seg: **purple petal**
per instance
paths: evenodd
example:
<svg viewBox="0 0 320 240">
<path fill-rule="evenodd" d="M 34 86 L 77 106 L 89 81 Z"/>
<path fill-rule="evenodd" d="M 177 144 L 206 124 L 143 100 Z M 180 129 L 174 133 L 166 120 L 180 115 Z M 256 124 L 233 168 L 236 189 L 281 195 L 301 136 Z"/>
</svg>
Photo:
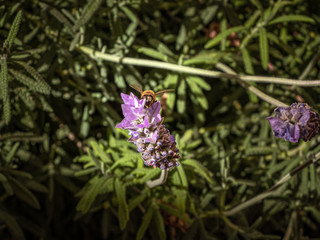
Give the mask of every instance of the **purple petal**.
<svg viewBox="0 0 320 240">
<path fill-rule="evenodd" d="M 147 107 L 146 112 L 148 116 L 150 124 L 156 124 L 160 122 L 161 121 L 161 117 L 160 112 L 161 106 L 160 101 L 157 101 L 148 108 Z"/>
<path fill-rule="evenodd" d="M 288 123 L 286 127 L 286 134 L 284 140 L 289 140 L 291 142 L 295 142 L 295 143 L 299 141 L 300 135 L 300 129 L 298 125 L 296 124 L 293 125 L 293 124 Z"/>
<path fill-rule="evenodd" d="M 175 136 L 174 135 L 170 135 L 170 136 L 169 140 L 173 143 L 175 143 Z"/>
<path fill-rule="evenodd" d="M 272 117 L 267 117 L 267 119 L 269 122 L 273 130 L 278 130 L 282 128 L 283 128 L 284 124 L 284 122 L 278 118 Z"/>
<path fill-rule="evenodd" d="M 128 121 L 125 117 L 116 127 L 118 128 L 127 129 L 131 127 L 131 121 Z"/>
<path fill-rule="evenodd" d="M 136 109 L 128 105 L 122 104 L 121 106 L 124 117 L 130 119 L 130 120 L 134 120 L 138 118 L 137 117 L 138 113 L 137 115 L 134 110 Z"/>
<path fill-rule="evenodd" d="M 279 119 L 274 117 L 268 117 L 267 119 L 269 122 L 273 130 L 273 133 L 275 137 L 284 138 L 284 137 L 286 133 L 286 123 Z"/>
<path fill-rule="evenodd" d="M 130 95 L 125 94 L 121 93 L 121 97 L 123 100 L 125 105 L 127 105 L 131 106 L 135 108 L 143 108 L 145 103 L 145 99 L 139 100 L 139 98 L 132 93 L 130 93 Z"/>
<path fill-rule="evenodd" d="M 307 125 L 310 118 L 310 110 L 305 108 L 300 108 L 296 109 L 292 109 L 291 112 L 293 116 L 293 117 L 296 121 L 300 121 L 299 122 L 302 126 L 306 126 Z"/>
<path fill-rule="evenodd" d="M 287 121 L 283 121 L 277 118 L 273 117 L 268 117 L 269 122 L 273 130 L 273 133 L 275 137 L 283 138 L 284 140 L 288 140 L 291 142 L 298 142 L 300 137 L 300 129 L 298 125 L 297 124 L 293 124 Z"/>
</svg>

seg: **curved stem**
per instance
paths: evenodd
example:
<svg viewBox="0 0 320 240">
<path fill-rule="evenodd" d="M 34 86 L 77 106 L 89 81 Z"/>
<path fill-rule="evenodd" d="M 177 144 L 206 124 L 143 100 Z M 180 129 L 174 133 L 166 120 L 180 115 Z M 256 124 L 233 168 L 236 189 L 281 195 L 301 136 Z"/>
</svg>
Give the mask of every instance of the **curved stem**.
<svg viewBox="0 0 320 240">
<path fill-rule="evenodd" d="M 164 184 L 166 182 L 168 174 L 168 170 L 166 169 L 161 171 L 161 174 L 159 178 L 155 180 L 150 180 L 146 182 L 146 185 L 150 188 L 151 188 Z"/>
<path fill-rule="evenodd" d="M 255 87 L 241 80 L 237 80 L 238 83 L 243 87 L 257 96 L 263 100 L 277 106 L 288 106 L 288 105 L 266 94 L 261 91 Z M 236 74 L 231 68 L 221 63 L 217 63 L 216 66 L 216 68 L 220 69 L 222 71 L 233 74 Z"/>
<path fill-rule="evenodd" d="M 79 46 L 77 49 L 87 54 L 94 59 L 101 59 L 112 62 L 122 64 L 140 66 L 156 68 L 160 69 L 164 69 L 172 71 L 185 73 L 197 75 L 206 77 L 215 78 L 223 78 L 243 80 L 243 81 L 248 82 L 272 83 L 288 85 L 309 87 L 316 86 L 320 86 L 320 80 L 305 80 L 307 81 L 300 80 L 280 78 L 263 76 L 257 76 L 253 75 L 251 76 L 234 74 L 224 73 L 219 71 L 215 71 L 196 68 L 158 61 L 146 59 L 139 59 L 127 57 L 121 57 L 105 53 L 100 52 L 84 46 Z"/>
</svg>

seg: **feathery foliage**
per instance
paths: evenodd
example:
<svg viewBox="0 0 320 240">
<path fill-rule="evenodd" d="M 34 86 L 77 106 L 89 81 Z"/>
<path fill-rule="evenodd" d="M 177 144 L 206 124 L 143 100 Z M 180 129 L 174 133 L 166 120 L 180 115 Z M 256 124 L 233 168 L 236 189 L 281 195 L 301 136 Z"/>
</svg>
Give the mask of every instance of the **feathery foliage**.
<svg viewBox="0 0 320 240">
<path fill-rule="evenodd" d="M 0 239 L 278 239 L 315 239 L 320 236 L 320 209 L 319 136 L 307 142 L 290 143 L 274 137 L 266 117 L 272 115 L 275 105 L 289 105 L 294 102 L 306 102 L 318 113 L 320 109 L 320 84 L 310 79 L 319 79 L 320 31 L 319 2 L 314 0 L 278 1 L 219 1 L 211 0 L 184 1 L 101 0 L 79 1 L 0 1 Z M 181 165 L 169 172 L 166 184 L 150 189 L 145 183 L 159 177 L 161 170 L 146 167 L 134 145 L 128 141 L 128 132 L 114 128 L 122 120 L 120 92 L 137 94 L 129 85 L 141 85 L 144 90 L 176 89 L 157 98 L 161 100 L 164 123 L 176 137 Z"/>
</svg>

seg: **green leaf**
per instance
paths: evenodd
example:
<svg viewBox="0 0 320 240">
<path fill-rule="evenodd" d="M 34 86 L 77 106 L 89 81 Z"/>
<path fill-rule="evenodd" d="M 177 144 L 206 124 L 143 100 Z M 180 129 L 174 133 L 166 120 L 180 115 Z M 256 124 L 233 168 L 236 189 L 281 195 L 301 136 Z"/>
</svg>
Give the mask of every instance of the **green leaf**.
<svg viewBox="0 0 320 240">
<path fill-rule="evenodd" d="M 69 49 L 69 51 L 73 51 L 77 46 L 77 44 L 78 44 L 83 33 L 79 32 L 77 32 L 73 37 L 73 39 L 70 44 Z"/>
<path fill-rule="evenodd" d="M 11 27 L 7 38 L 6 41 L 8 41 L 9 45 L 9 49 L 11 49 L 13 43 L 19 30 L 19 27 L 21 22 L 22 14 L 21 9 L 16 16 L 13 23 Z"/>
<path fill-rule="evenodd" d="M 185 25 L 182 24 L 180 27 L 180 28 L 176 41 L 176 50 L 180 50 L 182 46 L 184 46 L 186 41 L 187 35 L 187 30 L 185 26 Z"/>
<path fill-rule="evenodd" d="M 303 22 L 307 22 L 315 24 L 315 20 L 307 16 L 299 15 L 285 15 L 276 18 L 268 23 L 268 25 L 270 25 L 285 22 L 294 21 Z"/>
<path fill-rule="evenodd" d="M 175 196 L 175 201 L 176 205 L 179 209 L 179 214 L 182 215 L 185 213 L 186 207 L 186 199 L 187 195 L 185 187 L 183 185 L 183 180 L 182 180 L 179 172 L 177 171 L 173 173 L 172 178 L 173 184 L 177 187 L 174 187 L 172 188 L 172 192 Z"/>
<path fill-rule="evenodd" d="M 94 14 L 98 9 L 100 5 L 102 2 L 102 0 L 90 0 L 86 6 L 84 8 L 80 17 L 75 24 L 73 28 L 74 31 L 76 32 L 79 28 L 87 23 L 91 19 Z"/>
<path fill-rule="evenodd" d="M 194 141 L 190 143 L 189 142 L 186 149 L 189 150 L 191 150 L 199 146 L 202 142 L 202 140 L 200 139 L 198 139 Z"/>
<path fill-rule="evenodd" d="M 50 94 L 51 88 L 48 84 L 43 78 L 33 67 L 28 64 L 24 62 L 19 61 L 15 61 L 15 63 L 17 63 L 23 67 L 38 83 L 38 84 L 42 86 L 42 88 L 47 89 L 45 92 Z"/>
<path fill-rule="evenodd" d="M 139 183 L 143 183 L 147 182 L 147 181 L 152 179 L 160 173 L 160 169 L 159 168 L 156 168 L 152 169 L 148 169 L 146 172 L 148 173 L 140 179 L 139 178 Z"/>
<path fill-rule="evenodd" d="M 176 74 L 168 74 L 166 78 L 165 78 L 163 82 L 163 87 L 164 85 L 165 89 L 174 88 L 177 86 L 179 76 Z M 167 103 L 167 105 L 169 109 L 173 109 L 174 105 L 175 105 L 176 95 L 171 93 L 172 94 L 168 94 Z"/>
<path fill-rule="evenodd" d="M 124 185 L 122 184 L 118 178 L 116 178 L 115 183 L 115 190 L 119 206 L 118 207 L 118 215 L 120 227 L 121 231 L 122 230 L 125 228 L 127 223 L 129 219 L 129 209 L 126 200 L 126 189 Z"/>
<path fill-rule="evenodd" d="M 11 119 L 11 109 L 9 95 L 4 103 L 4 118 L 7 125 L 8 125 Z"/>
<path fill-rule="evenodd" d="M 185 165 L 190 167 L 196 172 L 207 180 L 208 183 L 213 184 L 212 175 L 208 170 L 207 168 L 202 165 L 199 161 L 192 159 L 187 159 L 183 161 L 182 160 L 182 165 Z"/>
<path fill-rule="evenodd" d="M 192 93 L 195 95 L 196 99 L 196 100 L 200 105 L 203 109 L 208 109 L 208 102 L 205 96 L 202 91 L 202 89 L 195 83 L 197 82 L 193 80 L 198 78 L 193 76 L 189 76 L 185 78 L 187 79 L 186 80 Z"/>
<path fill-rule="evenodd" d="M 13 169 L 1 169 L 2 171 L 11 175 L 19 176 L 22 177 L 26 178 L 31 179 L 33 178 L 31 174 L 27 172 L 22 171 Z"/>
<path fill-rule="evenodd" d="M 14 178 L 8 175 L 7 178 L 12 187 L 13 190 L 16 196 L 26 203 L 32 207 L 36 209 L 40 209 L 40 204 L 38 200 L 33 193 L 24 186 L 24 185 Z"/>
<path fill-rule="evenodd" d="M 184 170 L 182 165 L 181 165 L 177 167 L 177 170 L 180 178 L 181 184 L 183 187 L 184 188 L 188 188 L 188 181 Z"/>
<path fill-rule="evenodd" d="M 151 221 L 153 215 L 154 209 L 151 205 L 148 209 L 146 214 L 145 215 L 141 225 L 138 230 L 138 232 L 136 238 L 138 240 L 143 239 L 143 237 L 147 229 L 148 228 Z"/>
<path fill-rule="evenodd" d="M 183 114 L 185 112 L 186 106 L 186 85 L 184 80 L 182 80 L 179 85 L 178 88 L 178 92 L 177 107 L 178 113 Z"/>
<path fill-rule="evenodd" d="M 315 174 L 316 176 L 315 168 L 313 164 L 311 164 L 309 168 L 310 174 L 310 191 L 312 192 L 316 190 L 316 178 Z"/>
<path fill-rule="evenodd" d="M 269 58 L 268 45 L 267 34 L 266 29 L 262 27 L 262 28 L 259 29 L 259 41 L 260 51 L 260 55 L 262 66 L 266 71 L 268 67 Z"/>
<path fill-rule="evenodd" d="M 10 97 L 8 91 L 8 71 L 6 58 L 0 58 L 1 62 L 0 83 L 1 94 L 3 102 L 3 108 L 4 118 L 7 125 L 10 122 L 11 114 Z"/>
<path fill-rule="evenodd" d="M 4 102 L 7 99 L 8 95 L 8 76 L 7 59 L 5 58 L 1 58 L 1 65 L 0 82 L 1 95 Z"/>
<path fill-rule="evenodd" d="M 7 179 L 8 178 L 4 177 L 6 176 L 0 173 L 0 181 L 2 184 L 7 194 L 11 196 L 14 193 L 12 188 Z"/>
<path fill-rule="evenodd" d="M 167 56 L 169 56 L 174 58 L 175 56 L 175 55 L 168 46 L 167 46 L 163 43 L 157 39 L 152 39 L 148 40 L 148 41 L 152 47 L 153 46 L 155 48 L 160 52 Z"/>
<path fill-rule="evenodd" d="M 93 152 L 96 156 L 100 157 L 100 159 L 104 162 L 109 164 L 113 163 L 113 162 L 106 152 L 104 150 L 102 146 L 98 144 L 95 140 L 90 140 L 90 142 L 89 143 L 93 150 Z"/>
<path fill-rule="evenodd" d="M 87 105 L 85 105 L 83 110 L 82 115 L 80 129 L 79 135 L 83 138 L 86 138 L 88 135 L 90 129 L 90 125 L 88 121 L 89 115 L 89 106 Z"/>
<path fill-rule="evenodd" d="M 257 10 L 252 14 L 251 15 L 245 23 L 244 25 L 246 28 L 250 28 L 256 21 L 257 19 L 261 14 L 262 13 L 258 10 Z"/>
<path fill-rule="evenodd" d="M 0 209 L 0 221 L 6 224 L 11 234 L 14 238 L 15 239 L 20 240 L 24 240 L 25 238 L 23 232 L 21 228 L 17 222 L 14 217 L 11 216 L 11 215 L 4 211 Z"/>
<path fill-rule="evenodd" d="M 48 191 L 47 187 L 38 182 L 34 180 L 28 180 L 24 181 L 24 184 L 27 188 L 32 190 L 35 191 L 43 193 L 48 193 Z"/>
<path fill-rule="evenodd" d="M 167 56 L 164 54 L 156 50 L 149 48 L 143 47 L 139 47 L 137 50 L 138 52 L 153 58 L 158 59 L 165 62 L 168 62 L 168 56 Z"/>
<path fill-rule="evenodd" d="M 146 192 L 142 192 L 144 193 L 140 194 L 129 200 L 128 208 L 130 212 L 136 207 L 140 204 L 141 204 L 141 202 L 145 200 L 147 196 L 147 193 Z"/>
<path fill-rule="evenodd" d="M 186 145 L 189 140 L 190 142 L 190 140 L 193 136 L 193 130 L 191 129 L 189 129 L 185 131 L 183 136 L 181 137 L 180 142 L 180 146 L 177 147 L 181 148 L 179 147 L 184 148 L 185 148 Z M 179 144 L 178 142 L 177 140 L 177 144 Z"/>
<path fill-rule="evenodd" d="M 274 147 L 267 147 L 261 146 L 263 147 L 255 146 L 254 147 L 250 147 L 245 149 L 245 152 L 248 156 L 253 155 L 266 155 L 271 154 L 275 151 Z"/>
<path fill-rule="evenodd" d="M 68 31 L 66 31 L 70 34 L 73 34 L 72 24 L 70 22 L 65 16 L 56 9 L 42 2 L 39 2 L 40 7 L 44 9 L 48 9 L 50 14 L 54 17 L 60 22 L 67 28 L 68 28 Z M 65 13 L 67 11 L 63 9 Z"/>
<path fill-rule="evenodd" d="M 155 208 L 154 211 L 153 216 L 152 220 L 153 219 L 155 227 L 156 227 L 157 235 L 160 238 L 158 239 L 165 240 L 166 238 L 166 233 L 163 218 L 158 208 Z"/>
<path fill-rule="evenodd" d="M 20 142 L 16 142 L 10 150 L 10 151 L 6 157 L 6 162 L 9 163 L 16 152 L 19 146 L 20 146 Z"/>
<path fill-rule="evenodd" d="M 247 29 L 243 26 L 235 26 L 237 27 L 233 27 L 226 30 L 217 35 L 216 37 L 208 41 L 205 46 L 205 49 L 211 48 L 218 44 L 221 40 L 225 39 L 226 37 L 232 33 L 235 33 L 245 29 Z"/>
<path fill-rule="evenodd" d="M 77 210 L 82 212 L 83 213 L 89 212 L 88 211 L 96 198 L 100 192 L 104 182 L 106 181 L 106 178 L 104 177 L 97 177 L 89 186 L 87 190 L 79 202 L 76 207 Z"/>
<path fill-rule="evenodd" d="M 50 94 L 50 89 L 48 89 L 48 87 L 39 82 L 34 81 L 33 79 L 20 72 L 13 69 L 9 69 L 9 71 L 12 75 L 13 76 L 19 81 L 23 84 L 27 86 L 32 90 L 45 94 Z"/>
<path fill-rule="evenodd" d="M 289 5 L 297 4 L 293 2 L 295 1 L 282 1 L 284 0 L 280 1 L 275 2 L 275 3 L 272 9 L 272 13 L 270 15 L 271 19 L 272 18 L 279 12 L 277 11 L 281 10 L 284 6 Z"/>
<path fill-rule="evenodd" d="M 189 81 L 191 81 L 195 83 L 201 88 L 205 90 L 210 91 L 211 89 L 211 88 L 210 84 L 206 82 L 203 78 L 196 76 L 188 76 Z"/>
<path fill-rule="evenodd" d="M 128 166 L 128 162 L 130 166 L 131 165 L 132 165 L 135 160 L 136 162 L 137 157 L 140 157 L 139 154 L 128 154 L 124 156 L 116 161 L 109 169 L 111 171 L 112 171 L 119 166 L 123 165 Z"/>
<path fill-rule="evenodd" d="M 252 64 L 250 55 L 248 50 L 245 47 L 241 49 L 243 59 L 246 73 L 250 74 L 254 74 L 254 69 Z"/>
</svg>

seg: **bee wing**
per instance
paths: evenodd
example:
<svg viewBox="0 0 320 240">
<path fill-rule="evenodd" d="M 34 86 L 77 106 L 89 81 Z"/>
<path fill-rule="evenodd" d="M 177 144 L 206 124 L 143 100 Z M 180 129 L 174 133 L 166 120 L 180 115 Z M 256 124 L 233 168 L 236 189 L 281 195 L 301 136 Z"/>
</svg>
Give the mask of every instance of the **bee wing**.
<svg viewBox="0 0 320 240">
<path fill-rule="evenodd" d="M 167 92 L 172 92 L 176 90 L 174 89 L 165 89 L 167 90 L 162 90 L 155 93 L 155 95 L 158 95 L 163 94 Z"/>
<path fill-rule="evenodd" d="M 129 85 L 129 86 L 137 91 L 141 94 L 143 93 L 141 92 L 143 92 L 141 87 L 139 86 L 134 85 L 130 84 Z"/>
</svg>

